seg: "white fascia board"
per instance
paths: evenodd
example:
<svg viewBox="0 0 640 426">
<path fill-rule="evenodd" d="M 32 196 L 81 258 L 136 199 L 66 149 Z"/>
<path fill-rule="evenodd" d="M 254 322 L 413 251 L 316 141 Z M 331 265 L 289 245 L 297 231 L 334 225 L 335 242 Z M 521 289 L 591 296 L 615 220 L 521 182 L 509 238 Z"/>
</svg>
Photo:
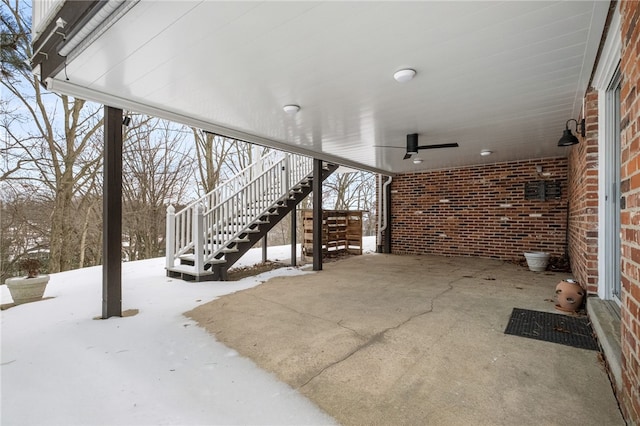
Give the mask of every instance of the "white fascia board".
<svg viewBox="0 0 640 426">
<path fill-rule="evenodd" d="M 146 114 L 204 130 L 230 138 L 244 141 L 310 157 L 333 163 L 358 169 L 391 176 L 393 173 L 324 153 L 319 153 L 303 148 L 248 133 L 186 116 L 163 109 L 116 96 L 84 87 L 56 78 L 48 78 L 45 83 L 48 90 L 109 106 Z"/>
</svg>

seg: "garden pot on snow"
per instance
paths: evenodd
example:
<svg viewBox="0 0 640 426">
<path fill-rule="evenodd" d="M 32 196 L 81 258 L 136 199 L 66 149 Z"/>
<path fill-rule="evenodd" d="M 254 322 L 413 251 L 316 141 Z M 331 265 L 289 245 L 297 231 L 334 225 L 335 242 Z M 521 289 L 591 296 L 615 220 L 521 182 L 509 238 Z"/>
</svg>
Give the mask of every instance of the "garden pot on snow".
<svg viewBox="0 0 640 426">
<path fill-rule="evenodd" d="M 16 305 L 31 302 L 42 299 L 45 289 L 50 277 L 44 273 L 33 278 L 23 277 L 8 278 L 5 282 L 10 292 L 14 302 Z"/>
</svg>

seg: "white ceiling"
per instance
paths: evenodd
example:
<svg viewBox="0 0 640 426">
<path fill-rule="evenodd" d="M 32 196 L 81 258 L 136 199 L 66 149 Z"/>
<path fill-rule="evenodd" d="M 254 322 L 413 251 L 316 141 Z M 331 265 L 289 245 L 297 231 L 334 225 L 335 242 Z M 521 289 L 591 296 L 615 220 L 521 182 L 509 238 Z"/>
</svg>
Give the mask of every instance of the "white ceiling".
<svg viewBox="0 0 640 426">
<path fill-rule="evenodd" d="M 366 169 L 395 173 L 513 160 L 567 155 L 567 148 L 556 147 L 567 119 L 578 118 L 607 14 L 609 2 L 295 2 L 141 1 L 79 55 L 71 54 L 66 70 L 69 80 L 61 72 L 50 85 L 55 90 L 120 107 L 161 116 L 247 140 L 319 156 Z M 408 133 L 420 133 L 420 145 L 459 142 L 460 148 L 420 151 L 421 165 L 402 159 Z M 418 70 L 414 80 L 403 84 L 394 81 L 392 73 L 406 66 Z M 286 104 L 300 104 L 301 111 L 291 116 L 281 109 Z M 486 158 L 479 155 L 481 148 L 495 152 Z M 394 148 L 379 148 L 375 145 L 398 146 Z"/>
</svg>

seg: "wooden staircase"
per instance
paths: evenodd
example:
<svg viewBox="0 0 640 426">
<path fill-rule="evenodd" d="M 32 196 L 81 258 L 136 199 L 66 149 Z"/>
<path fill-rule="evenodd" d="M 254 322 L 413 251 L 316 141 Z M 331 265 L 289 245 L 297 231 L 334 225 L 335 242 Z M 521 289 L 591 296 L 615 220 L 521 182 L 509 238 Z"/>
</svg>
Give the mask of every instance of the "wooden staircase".
<svg viewBox="0 0 640 426">
<path fill-rule="evenodd" d="M 313 176 L 312 159 L 294 154 L 271 153 L 241 172 L 235 177 L 177 213 L 171 205 L 167 210 L 167 276 L 194 281 L 218 281 L 227 279 L 227 271 L 252 247 L 259 241 L 298 204 L 311 193 Z M 323 181 L 339 167 L 334 164 L 323 163 L 322 177 Z"/>
</svg>

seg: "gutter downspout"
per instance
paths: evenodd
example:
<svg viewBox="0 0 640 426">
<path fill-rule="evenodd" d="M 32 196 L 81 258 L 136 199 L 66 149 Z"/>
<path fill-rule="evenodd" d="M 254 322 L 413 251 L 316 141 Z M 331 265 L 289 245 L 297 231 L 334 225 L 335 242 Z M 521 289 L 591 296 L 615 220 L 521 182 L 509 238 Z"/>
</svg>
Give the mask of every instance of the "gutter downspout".
<svg viewBox="0 0 640 426">
<path fill-rule="evenodd" d="M 377 189 L 377 238 L 376 242 L 377 242 L 376 250 L 377 254 L 382 252 L 382 232 L 381 228 L 382 224 L 382 201 L 383 203 L 382 196 L 383 193 L 382 188 L 382 175 L 378 173 L 377 178 L 378 180 Z"/>
<path fill-rule="evenodd" d="M 378 201 L 378 238 L 377 253 L 383 253 L 382 239 L 383 239 L 384 232 L 387 228 L 389 219 L 387 204 L 388 206 L 387 187 L 391 184 L 392 180 L 392 176 L 389 176 L 387 181 L 381 185 L 379 184 L 380 191 Z M 380 183 L 382 180 L 382 175 L 378 175 Z"/>
</svg>

